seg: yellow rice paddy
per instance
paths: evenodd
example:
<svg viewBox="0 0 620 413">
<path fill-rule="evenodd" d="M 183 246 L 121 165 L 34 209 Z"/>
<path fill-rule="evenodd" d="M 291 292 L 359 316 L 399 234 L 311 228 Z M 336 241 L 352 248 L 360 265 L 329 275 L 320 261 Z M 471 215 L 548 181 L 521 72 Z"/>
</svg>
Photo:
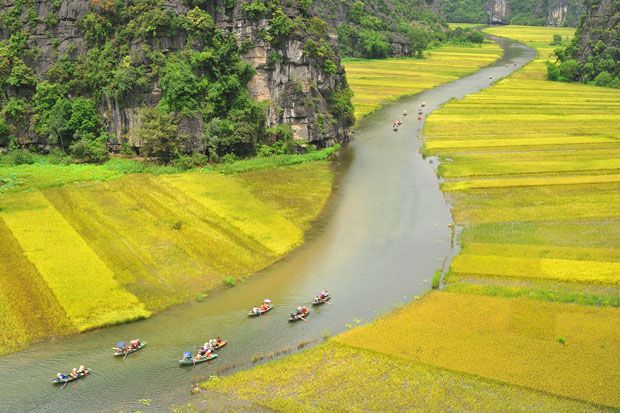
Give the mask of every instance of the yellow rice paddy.
<svg viewBox="0 0 620 413">
<path fill-rule="evenodd" d="M 204 388 L 250 402 L 256 407 L 288 412 L 312 411 L 323 412 L 412 411 L 569 411 L 598 411 L 595 407 L 586 403 L 563 399 L 555 396 L 473 376 L 437 368 L 387 354 L 341 344 L 341 340 L 337 339 L 302 353 L 222 379 L 216 379 L 203 384 Z"/>
<path fill-rule="evenodd" d="M 6 248 L 0 260 L 0 316 L 0 354 L 18 350 L 33 340 L 142 318 L 224 285 L 224 277 L 244 278 L 266 267 L 303 242 L 303 234 L 320 212 L 331 192 L 332 178 L 329 161 L 310 163 L 226 176 L 215 173 L 194 172 L 170 175 L 135 174 L 102 181 L 93 180 L 41 190 L 11 191 L 0 198 L 0 246 Z M 39 314 L 42 318 L 33 324 L 32 313 Z M 36 289 L 36 299 L 30 298 Z"/>
</svg>

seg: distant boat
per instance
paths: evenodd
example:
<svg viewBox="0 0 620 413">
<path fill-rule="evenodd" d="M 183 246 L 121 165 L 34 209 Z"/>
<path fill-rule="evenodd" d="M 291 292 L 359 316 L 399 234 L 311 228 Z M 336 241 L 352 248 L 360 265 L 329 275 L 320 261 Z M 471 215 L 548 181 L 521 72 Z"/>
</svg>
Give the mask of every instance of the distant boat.
<svg viewBox="0 0 620 413">
<path fill-rule="evenodd" d="M 218 357 L 218 355 L 214 353 L 212 353 L 209 357 L 201 356 L 197 359 L 193 357 L 191 357 L 191 353 L 186 353 L 184 354 L 184 359 L 179 359 L 178 362 L 182 365 L 193 365 L 201 363 L 212 360 Z M 189 358 L 187 355 L 189 354 Z"/>
<path fill-rule="evenodd" d="M 312 305 L 319 305 L 323 304 L 331 299 L 331 294 L 327 294 L 324 298 L 321 299 L 319 296 L 315 297 L 315 298 L 312 303 Z"/>
<path fill-rule="evenodd" d="M 254 316 L 258 316 L 269 311 L 273 308 L 273 305 L 269 304 L 267 309 L 264 310 L 260 310 L 256 312 L 250 311 L 248 314 L 248 315 L 253 317 Z"/>
</svg>

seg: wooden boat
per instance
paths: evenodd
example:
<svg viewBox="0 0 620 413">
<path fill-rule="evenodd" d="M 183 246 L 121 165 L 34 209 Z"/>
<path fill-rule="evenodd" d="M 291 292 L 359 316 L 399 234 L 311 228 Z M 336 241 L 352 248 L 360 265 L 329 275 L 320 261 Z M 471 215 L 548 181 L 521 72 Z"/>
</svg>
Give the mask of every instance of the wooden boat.
<svg viewBox="0 0 620 413">
<path fill-rule="evenodd" d="M 310 314 L 310 311 L 308 309 L 306 314 L 301 314 L 299 315 L 295 314 L 294 317 L 290 315 L 289 316 L 288 321 L 297 321 L 301 319 L 306 317 Z"/>
<path fill-rule="evenodd" d="M 87 368 L 83 371 L 85 372 L 80 373 L 75 377 L 74 377 L 69 374 L 67 378 L 63 378 L 63 379 L 57 377 L 53 379 L 52 378 L 52 383 L 57 384 L 62 384 L 67 383 L 81 378 L 91 373 L 91 368 Z"/>
<path fill-rule="evenodd" d="M 227 343 L 227 341 L 226 340 L 222 340 L 221 343 L 217 344 L 214 348 L 214 350 L 218 350 L 225 346 Z"/>
<path fill-rule="evenodd" d="M 138 346 L 138 347 L 132 349 L 128 348 L 125 350 L 119 350 L 117 347 L 117 351 L 114 354 L 114 356 L 124 356 L 127 354 L 129 354 L 139 350 L 144 347 L 147 343 L 148 342 L 143 341 L 142 340 Z"/>
<path fill-rule="evenodd" d="M 218 355 L 214 353 L 212 353 L 210 357 L 205 357 L 203 356 L 202 355 L 200 359 L 193 358 L 189 359 L 188 358 L 180 359 L 177 361 L 182 365 L 193 365 L 201 363 L 212 360 L 218 357 Z"/>
<path fill-rule="evenodd" d="M 259 308 L 259 311 L 255 313 L 251 311 L 247 314 L 252 317 L 256 316 L 260 316 L 260 315 L 269 311 L 273 308 L 273 305 L 269 304 L 268 308 L 265 310 L 260 310 Z"/>
<path fill-rule="evenodd" d="M 319 305 L 323 304 L 331 299 L 331 294 L 327 294 L 324 299 L 320 299 L 318 296 L 314 298 L 313 302 L 312 303 L 313 307 L 315 305 Z"/>
</svg>

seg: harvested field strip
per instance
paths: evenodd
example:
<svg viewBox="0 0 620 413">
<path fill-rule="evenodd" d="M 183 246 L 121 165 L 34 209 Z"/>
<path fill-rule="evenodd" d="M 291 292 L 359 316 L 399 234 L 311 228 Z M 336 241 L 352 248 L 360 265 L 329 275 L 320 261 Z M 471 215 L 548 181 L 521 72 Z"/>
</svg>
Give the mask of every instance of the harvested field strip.
<svg viewBox="0 0 620 413">
<path fill-rule="evenodd" d="M 617 286 L 609 285 L 591 285 L 556 282 L 547 280 L 495 278 L 480 276 L 461 275 L 450 273 L 443 280 L 448 284 L 444 289 L 445 291 L 503 297 L 522 297 L 536 300 L 578 304 L 583 305 L 620 307 L 620 290 Z"/>
<path fill-rule="evenodd" d="M 227 177 L 215 174 L 187 173 L 160 177 L 163 182 L 182 191 L 239 230 L 271 250 L 274 254 L 279 255 L 286 253 L 302 242 L 303 232 L 279 214 L 251 195 L 242 185 Z"/>
<path fill-rule="evenodd" d="M 511 411 L 527 410 L 552 411 L 595 411 L 600 410 L 589 404 L 564 399 L 551 395 L 451 371 L 435 368 L 404 359 L 344 345 L 333 341 L 281 360 L 276 361 L 224 378 L 204 383 L 202 387 L 253 403 L 264 408 L 288 412 L 311 411 L 327 412 L 338 411 L 484 411 L 502 410 Z"/>
<path fill-rule="evenodd" d="M 470 255 L 494 255 L 506 257 L 535 258 L 570 259 L 585 261 L 607 261 L 620 263 L 620 249 L 600 248 L 567 247 L 547 245 L 527 245 L 505 244 L 496 244 L 472 242 L 468 242 L 463 244 L 461 251 L 465 254 Z"/>
<path fill-rule="evenodd" d="M 620 262 L 605 262 L 578 260 L 535 258 L 524 258 L 490 255 L 476 255 L 460 254 L 454 258 L 450 267 L 455 274 L 479 275 L 505 277 L 518 277 L 540 279 L 548 279 L 567 282 L 575 282 L 591 284 L 601 284 L 620 285 Z"/>
<path fill-rule="evenodd" d="M 236 175 L 235 178 L 249 191 L 257 198 L 277 211 L 289 221 L 302 230 L 309 229 L 311 223 L 320 213 L 331 193 L 333 175 L 329 167 L 330 163 L 326 161 L 318 161 L 311 164 L 301 164 L 288 167 L 276 168 L 268 170 L 258 170 Z"/>
<path fill-rule="evenodd" d="M 479 68 L 490 64 L 501 56 L 501 50 L 496 44 L 484 44 L 480 47 L 445 47 L 428 51 L 424 59 L 406 58 L 374 60 L 352 60 L 343 62 L 346 68 L 348 82 L 354 93 L 352 101 L 355 108 L 357 118 L 361 118 L 379 107 L 384 103 L 395 100 L 403 96 L 414 94 L 473 72 Z"/>
<path fill-rule="evenodd" d="M 32 264 L 23 254 L 17 241 L 1 219 L 0 220 L 0 268 L 0 291 L 5 293 L 6 303 L 10 304 L 12 310 L 27 334 L 29 340 L 37 340 L 50 335 L 65 334 L 75 330 L 53 293 L 45 283 Z M 4 353 L 3 349 L 14 345 L 19 346 L 20 343 L 7 343 L 0 340 L 0 354 Z"/>
<path fill-rule="evenodd" d="M 620 394 L 617 390 L 620 386 L 620 314 L 616 308 L 583 306 L 569 304 L 549 303 L 518 298 L 512 299 L 443 292 L 432 293 L 388 317 L 355 329 L 335 338 L 337 342 L 382 353 L 522 386 L 559 395 L 609 406 L 620 407 Z M 564 343 L 557 342 L 560 337 Z"/>
<path fill-rule="evenodd" d="M 446 182 L 440 186 L 443 191 L 454 191 L 472 189 L 507 187 L 549 186 L 556 185 L 586 184 L 589 183 L 613 183 L 620 182 L 620 175 L 609 174 L 611 175 L 596 175 L 540 177 L 514 178 L 496 179 L 483 179 Z"/>
<path fill-rule="evenodd" d="M 611 249 L 620 249 L 620 238 L 617 233 L 620 226 L 620 218 L 608 218 L 604 220 L 566 220 L 559 222 L 542 222 L 538 223 L 524 222 L 492 223 L 468 226 L 463 229 L 459 238 L 464 245 L 474 242 L 493 244 L 514 244 L 522 246 L 530 245 L 535 246 L 581 248 L 591 248 L 604 250 Z"/>
<path fill-rule="evenodd" d="M 4 207 L 0 215 L 21 246 L 27 258 L 32 262 L 47 284 L 77 330 L 82 331 L 105 325 L 114 324 L 148 316 L 149 312 L 145 310 L 138 300 L 114 280 L 114 275 L 110 270 L 88 246 L 61 215 L 40 192 L 35 191 L 6 196 L 3 201 Z M 75 291 L 79 291 L 85 299 L 76 299 Z"/>
</svg>

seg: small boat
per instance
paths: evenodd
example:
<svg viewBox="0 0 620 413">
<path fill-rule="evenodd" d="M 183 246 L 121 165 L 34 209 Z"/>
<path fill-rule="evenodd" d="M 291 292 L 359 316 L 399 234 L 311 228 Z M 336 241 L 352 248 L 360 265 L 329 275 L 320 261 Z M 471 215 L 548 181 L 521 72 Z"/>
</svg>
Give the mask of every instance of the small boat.
<svg viewBox="0 0 620 413">
<path fill-rule="evenodd" d="M 219 342 L 214 348 L 214 350 L 218 350 L 225 346 L 227 343 L 227 341 L 226 340 L 222 340 L 220 344 Z"/>
<path fill-rule="evenodd" d="M 260 315 L 269 311 L 273 308 L 273 305 L 269 304 L 267 309 L 263 310 L 260 310 L 260 308 L 258 312 L 249 311 L 248 315 L 253 317 L 254 316 L 260 316 Z"/>
<path fill-rule="evenodd" d="M 201 355 L 199 359 L 194 358 L 196 357 L 192 357 L 191 358 L 191 353 L 185 353 L 183 359 L 179 359 L 178 362 L 182 365 L 193 365 L 201 363 L 212 360 L 218 357 L 218 355 L 214 353 L 211 354 L 210 357 L 206 357 L 202 356 Z M 190 356 L 186 356 L 189 354 Z"/>
<path fill-rule="evenodd" d="M 392 130 L 393 128 L 393 131 L 398 131 L 398 126 L 393 126 Z"/>
<path fill-rule="evenodd" d="M 311 311 L 307 310 L 306 314 L 293 314 L 289 315 L 288 321 L 297 321 L 303 318 L 308 316 L 311 313 L 309 312 Z"/>
<path fill-rule="evenodd" d="M 60 384 L 67 383 L 81 378 L 91 373 L 91 369 L 90 368 L 86 368 L 82 373 L 77 373 L 79 374 L 75 377 L 74 377 L 69 374 L 67 378 L 61 378 L 55 377 L 57 378 L 52 379 L 52 383 L 56 384 Z"/>
<path fill-rule="evenodd" d="M 117 350 L 114 354 L 114 356 L 124 356 L 127 354 L 129 354 L 137 351 L 144 347 L 147 343 L 148 342 L 142 341 L 141 340 L 137 348 L 131 348 L 125 347 L 125 343 L 123 342 L 119 342 L 115 348 Z"/>
<path fill-rule="evenodd" d="M 331 294 L 327 294 L 323 299 L 319 298 L 319 296 L 315 297 L 312 303 L 312 305 L 319 305 L 323 304 L 331 299 Z"/>
</svg>

